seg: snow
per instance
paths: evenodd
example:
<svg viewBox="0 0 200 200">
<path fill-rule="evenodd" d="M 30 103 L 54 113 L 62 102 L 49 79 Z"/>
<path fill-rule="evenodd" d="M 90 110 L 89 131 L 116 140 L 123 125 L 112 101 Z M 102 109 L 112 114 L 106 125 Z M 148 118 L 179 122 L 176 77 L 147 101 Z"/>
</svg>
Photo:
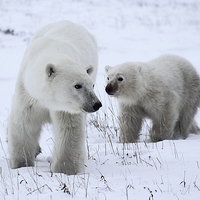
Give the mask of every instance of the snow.
<svg viewBox="0 0 200 200">
<path fill-rule="evenodd" d="M 195 200 L 200 199 L 200 135 L 191 135 L 185 140 L 164 141 L 156 143 L 148 142 L 148 131 L 151 124 L 148 120 L 144 123 L 140 141 L 136 143 L 123 145 L 118 143 L 117 106 L 116 101 L 108 96 L 104 91 L 105 85 L 104 65 L 112 66 L 127 61 L 147 61 L 165 53 L 176 54 L 184 57 L 189 60 L 200 73 L 200 62 L 199 58 L 200 52 L 200 0 L 112 0 L 93 1 L 89 0 L 21 0 L 17 1 L 7 0 L 0 0 L 0 85 L 0 191 L 0 200 L 6 200 L 47 199 L 52 200 L 59 199 L 88 199 L 101 200 L 105 199 L 148 200 Z M 87 156 L 85 172 L 74 176 L 69 176 L 62 174 L 52 174 L 48 160 L 52 153 L 53 141 L 52 129 L 50 125 L 43 127 L 40 143 L 43 152 L 36 158 L 35 167 L 23 168 L 12 170 L 8 167 L 8 157 L 6 134 L 7 120 L 9 115 L 16 79 L 25 48 L 36 30 L 50 23 L 66 19 L 75 22 L 84 26 L 96 37 L 99 49 L 99 68 L 97 82 L 95 88 L 97 94 L 103 103 L 103 107 L 96 113 L 88 115 L 86 132 L 87 136 L 86 140 Z M 200 126 L 200 113 L 196 117 L 197 122 Z M 8 30 L 8 34 L 3 33 Z"/>
</svg>

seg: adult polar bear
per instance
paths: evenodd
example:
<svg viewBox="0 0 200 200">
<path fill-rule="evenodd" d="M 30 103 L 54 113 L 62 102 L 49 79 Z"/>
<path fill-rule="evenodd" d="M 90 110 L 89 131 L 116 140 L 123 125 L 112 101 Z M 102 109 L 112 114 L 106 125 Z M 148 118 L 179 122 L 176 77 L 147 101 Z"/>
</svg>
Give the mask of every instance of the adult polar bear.
<svg viewBox="0 0 200 200">
<path fill-rule="evenodd" d="M 94 112 L 101 108 L 101 103 L 96 96 L 93 90 L 94 83 L 96 78 L 98 58 L 97 53 L 97 46 L 93 37 L 81 26 L 68 21 L 63 21 L 57 23 L 51 24 L 43 28 L 36 33 L 26 50 L 21 66 L 18 77 L 10 115 L 8 123 L 8 148 L 11 168 L 15 168 L 34 165 L 35 157 L 39 152 L 40 148 L 38 142 L 42 125 L 48 122 L 53 124 L 55 136 L 55 144 L 53 155 L 52 172 L 62 172 L 68 174 L 75 174 L 80 172 L 84 169 L 85 143 L 85 113 Z"/>
<path fill-rule="evenodd" d="M 135 142 L 138 140 L 143 120 L 146 116 L 153 120 L 153 126 L 150 132 L 150 139 L 155 142 L 166 139 L 172 139 L 179 135 L 186 139 L 190 132 L 197 133 L 198 128 L 194 120 L 194 118 L 200 103 L 200 81 L 199 76 L 189 61 L 178 56 L 172 55 L 165 55 L 145 63 L 140 62 L 136 63 L 125 63 L 118 65 L 114 68 L 107 66 L 105 68 L 107 74 L 108 82 L 106 89 L 107 93 L 112 96 L 117 97 L 119 103 L 120 113 L 120 138 L 121 142 Z"/>
</svg>

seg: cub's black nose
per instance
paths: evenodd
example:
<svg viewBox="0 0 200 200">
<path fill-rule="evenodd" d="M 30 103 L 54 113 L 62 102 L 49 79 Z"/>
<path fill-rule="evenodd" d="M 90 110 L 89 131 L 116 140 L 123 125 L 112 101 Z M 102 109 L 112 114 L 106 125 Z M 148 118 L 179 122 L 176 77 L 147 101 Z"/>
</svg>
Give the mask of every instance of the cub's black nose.
<svg viewBox="0 0 200 200">
<path fill-rule="evenodd" d="M 112 88 L 110 84 L 108 84 L 105 89 L 105 90 L 109 95 L 112 91 Z"/>
<path fill-rule="evenodd" d="M 98 102 L 93 105 L 93 108 L 96 112 L 101 106 L 102 108 L 102 106 L 101 102 Z"/>
<path fill-rule="evenodd" d="M 105 89 L 105 91 L 106 91 L 108 95 L 114 95 L 116 91 L 117 87 L 118 86 L 114 86 L 114 87 L 110 84 L 108 84 Z"/>
</svg>

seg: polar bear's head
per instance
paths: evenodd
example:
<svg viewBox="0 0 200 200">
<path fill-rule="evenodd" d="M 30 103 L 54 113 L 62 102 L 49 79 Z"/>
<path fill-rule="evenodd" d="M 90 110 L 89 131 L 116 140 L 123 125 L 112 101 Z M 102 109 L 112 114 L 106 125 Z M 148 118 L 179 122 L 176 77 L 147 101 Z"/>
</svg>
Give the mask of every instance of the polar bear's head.
<svg viewBox="0 0 200 200">
<path fill-rule="evenodd" d="M 124 63 L 114 67 L 108 66 L 105 67 L 106 74 L 107 76 L 107 85 L 105 89 L 109 96 L 117 97 L 120 100 L 125 101 L 129 101 L 133 102 L 135 98 L 135 100 L 139 98 L 139 96 L 141 85 L 141 78 L 142 80 L 141 74 L 142 66 L 138 63 Z"/>
<path fill-rule="evenodd" d="M 86 67 L 80 66 L 72 62 L 64 60 L 63 62 L 59 60 L 59 64 L 51 62 L 46 64 L 41 62 L 42 67 L 37 68 L 37 62 L 35 67 L 31 67 L 26 70 L 25 81 L 25 87 L 29 93 L 33 98 L 38 100 L 39 104 L 41 104 L 48 109 L 56 111 L 66 111 L 70 113 L 78 113 L 82 111 L 88 113 L 97 111 L 102 105 L 97 97 L 94 92 L 94 83 L 90 76 L 93 71 L 93 67 L 91 66 Z"/>
</svg>

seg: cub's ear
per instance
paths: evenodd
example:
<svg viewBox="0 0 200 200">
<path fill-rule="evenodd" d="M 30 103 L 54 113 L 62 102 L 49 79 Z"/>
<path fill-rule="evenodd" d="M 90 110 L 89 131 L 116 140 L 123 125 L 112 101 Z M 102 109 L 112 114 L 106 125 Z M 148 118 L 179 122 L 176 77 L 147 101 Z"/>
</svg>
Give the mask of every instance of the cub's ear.
<svg viewBox="0 0 200 200">
<path fill-rule="evenodd" d="M 108 72 L 112 67 L 107 65 L 106 67 L 105 65 L 105 71 Z"/>
<path fill-rule="evenodd" d="M 95 68 L 91 65 L 90 65 L 86 67 L 86 70 L 87 74 L 91 75 L 93 73 L 94 69 Z"/>
<path fill-rule="evenodd" d="M 137 75 L 141 75 L 142 67 L 143 66 L 138 66 L 137 71 Z"/>
<path fill-rule="evenodd" d="M 46 73 L 48 77 L 50 77 L 55 76 L 56 70 L 56 68 L 53 64 L 49 63 L 48 65 L 47 63 L 46 69 Z"/>
</svg>

